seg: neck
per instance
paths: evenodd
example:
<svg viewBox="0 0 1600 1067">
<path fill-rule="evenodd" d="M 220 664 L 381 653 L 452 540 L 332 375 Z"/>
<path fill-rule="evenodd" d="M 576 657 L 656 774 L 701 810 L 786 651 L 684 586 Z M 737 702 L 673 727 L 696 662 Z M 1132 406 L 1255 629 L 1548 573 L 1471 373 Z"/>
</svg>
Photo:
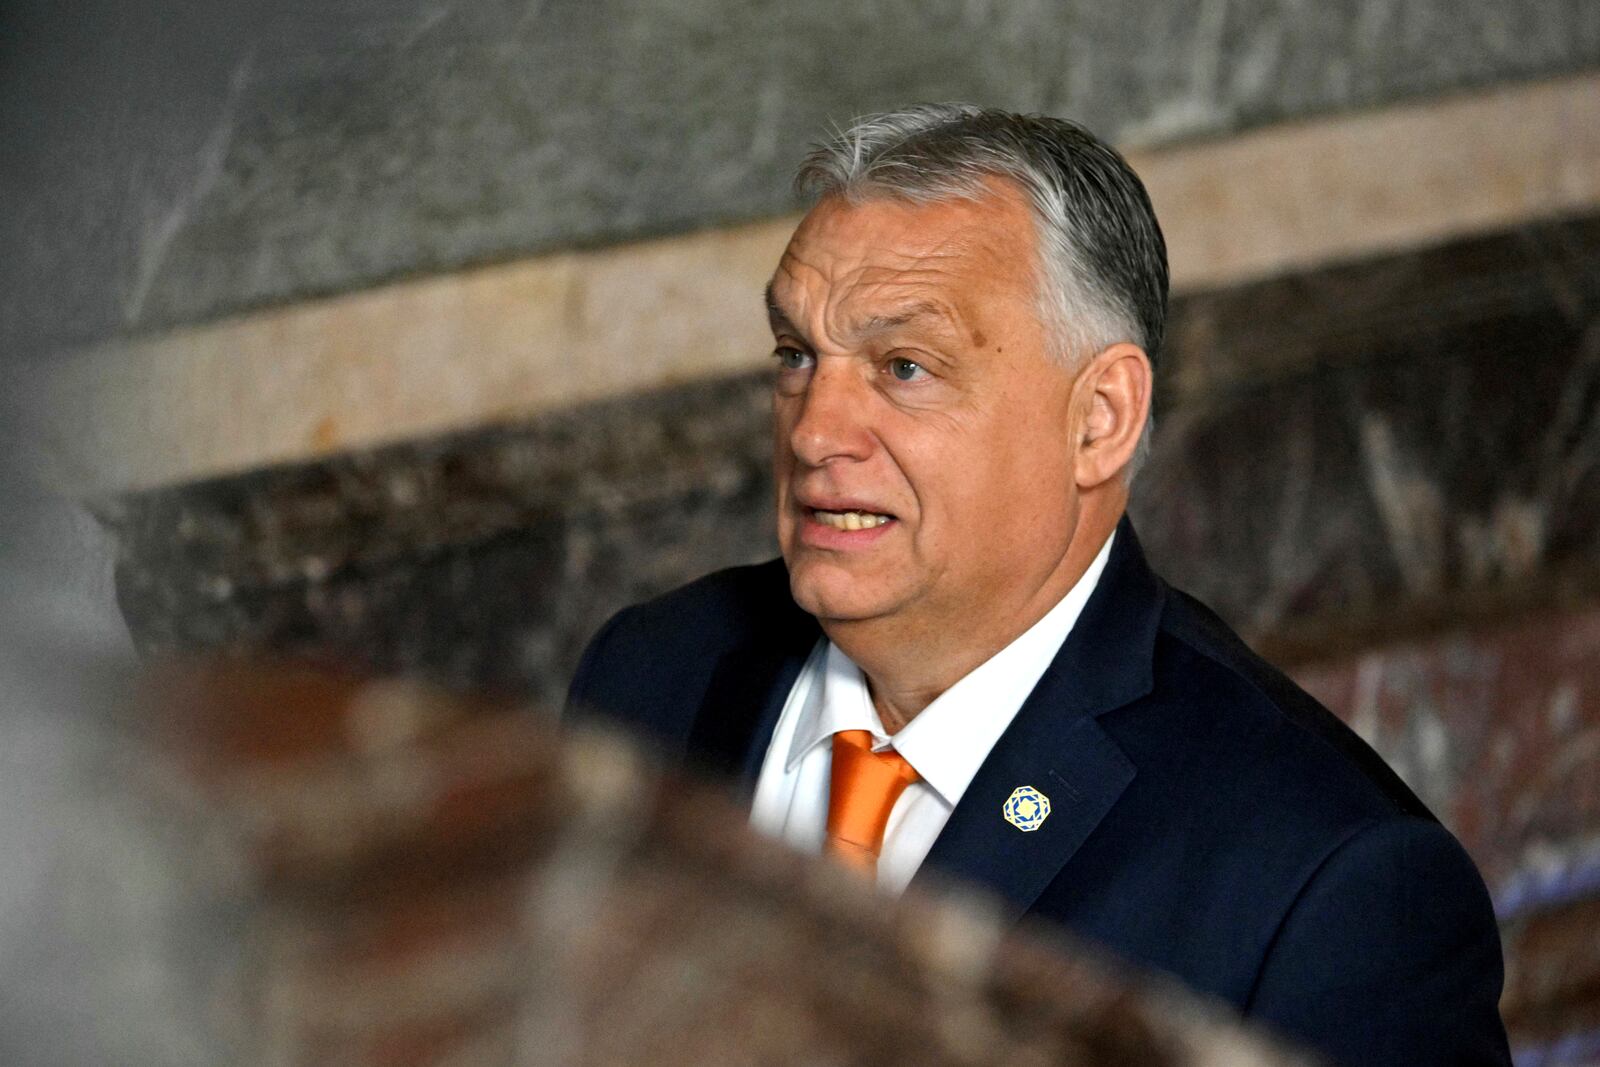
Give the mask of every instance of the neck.
<svg viewBox="0 0 1600 1067">
<path fill-rule="evenodd" d="M 1030 590 L 1024 590 L 1001 610 L 982 613 L 973 605 L 962 605 L 959 619 L 904 618 L 899 616 L 862 620 L 819 620 L 827 637 L 863 670 L 882 723 L 888 733 L 895 734 L 951 686 L 1010 644 L 1047 614 L 1083 576 L 1121 517 L 1122 508 L 1084 508 L 1071 542 L 1057 566 Z"/>
</svg>

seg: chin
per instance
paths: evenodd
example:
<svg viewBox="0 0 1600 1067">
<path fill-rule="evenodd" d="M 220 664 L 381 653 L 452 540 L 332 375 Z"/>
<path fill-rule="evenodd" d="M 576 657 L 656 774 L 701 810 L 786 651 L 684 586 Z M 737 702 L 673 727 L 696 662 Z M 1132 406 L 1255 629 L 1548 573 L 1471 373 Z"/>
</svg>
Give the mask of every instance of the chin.
<svg viewBox="0 0 1600 1067">
<path fill-rule="evenodd" d="M 820 620 L 855 621 L 872 618 L 886 613 L 891 604 L 878 583 L 863 580 L 827 563 L 797 563 L 790 566 L 791 595 L 800 608 Z"/>
</svg>

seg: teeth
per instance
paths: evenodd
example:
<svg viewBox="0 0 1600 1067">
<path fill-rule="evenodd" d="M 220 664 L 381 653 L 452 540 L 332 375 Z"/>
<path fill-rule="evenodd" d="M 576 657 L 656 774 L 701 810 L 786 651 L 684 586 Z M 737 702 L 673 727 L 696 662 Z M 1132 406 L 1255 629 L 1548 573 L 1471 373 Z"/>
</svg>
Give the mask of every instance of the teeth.
<svg viewBox="0 0 1600 1067">
<path fill-rule="evenodd" d="M 816 510 L 812 513 L 818 522 L 839 529 L 850 531 L 856 531 L 875 528 L 891 521 L 892 516 L 854 511 L 839 512 Z"/>
</svg>

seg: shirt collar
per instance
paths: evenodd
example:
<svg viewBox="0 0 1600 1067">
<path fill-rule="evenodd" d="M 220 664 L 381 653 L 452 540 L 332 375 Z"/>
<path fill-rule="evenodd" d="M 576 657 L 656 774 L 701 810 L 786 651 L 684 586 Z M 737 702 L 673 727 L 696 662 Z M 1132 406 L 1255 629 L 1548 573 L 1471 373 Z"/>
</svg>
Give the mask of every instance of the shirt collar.
<svg viewBox="0 0 1600 1067">
<path fill-rule="evenodd" d="M 863 673 L 838 647 L 824 640 L 820 651 L 820 663 L 814 656 L 811 667 L 813 674 L 812 687 L 796 726 L 785 769 L 792 771 L 811 749 L 841 730 L 867 730 L 872 733 L 875 749 L 883 748 L 889 739 L 871 699 Z"/>
<path fill-rule="evenodd" d="M 1069 635 L 1104 570 L 1115 535 L 1114 531 L 1075 585 L 1038 622 L 935 699 L 893 737 L 892 745 L 947 804 L 956 804 Z M 873 705 L 862 670 L 829 641 L 795 732 L 785 766 L 791 771 L 808 752 L 840 730 L 863 729 L 872 732 L 876 751 L 892 743 Z"/>
</svg>

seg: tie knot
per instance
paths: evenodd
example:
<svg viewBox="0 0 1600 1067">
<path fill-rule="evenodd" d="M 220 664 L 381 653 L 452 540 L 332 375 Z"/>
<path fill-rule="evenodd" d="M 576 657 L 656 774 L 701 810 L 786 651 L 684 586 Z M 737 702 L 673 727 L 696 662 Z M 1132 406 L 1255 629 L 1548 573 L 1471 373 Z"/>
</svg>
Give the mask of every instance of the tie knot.
<svg viewBox="0 0 1600 1067">
<path fill-rule="evenodd" d="M 868 872 L 875 869 L 890 812 L 906 786 L 918 779 L 918 774 L 904 758 L 892 749 L 880 753 L 872 751 L 872 734 L 865 730 L 845 730 L 834 734 L 828 818 L 828 852 Z"/>
</svg>

